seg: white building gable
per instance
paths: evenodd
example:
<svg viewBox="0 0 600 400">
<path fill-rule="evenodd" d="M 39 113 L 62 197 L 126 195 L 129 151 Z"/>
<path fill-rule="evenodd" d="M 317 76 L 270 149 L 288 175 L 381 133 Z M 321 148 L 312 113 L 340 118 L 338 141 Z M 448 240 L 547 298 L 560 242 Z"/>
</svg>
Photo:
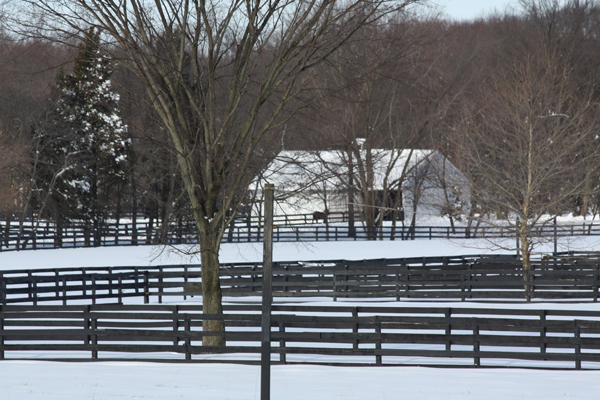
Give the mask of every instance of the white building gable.
<svg viewBox="0 0 600 400">
<path fill-rule="evenodd" d="M 399 204 L 407 213 L 407 218 L 412 218 L 414 199 L 418 200 L 417 213 L 440 215 L 442 209 L 448 202 L 453 203 L 465 193 L 466 179 L 438 150 L 408 150 L 372 149 L 369 154 L 364 149 L 359 152 L 360 157 L 350 156 L 348 152 L 334 150 L 322 151 L 281 151 L 249 189 L 260 191 L 265 182 L 274 184 L 278 200 L 275 209 L 276 215 L 311 214 L 316 211 L 347 212 L 350 195 L 350 185 L 353 189 L 357 212 L 361 209 L 361 193 L 366 191 L 397 192 L 400 182 L 404 200 Z"/>
</svg>

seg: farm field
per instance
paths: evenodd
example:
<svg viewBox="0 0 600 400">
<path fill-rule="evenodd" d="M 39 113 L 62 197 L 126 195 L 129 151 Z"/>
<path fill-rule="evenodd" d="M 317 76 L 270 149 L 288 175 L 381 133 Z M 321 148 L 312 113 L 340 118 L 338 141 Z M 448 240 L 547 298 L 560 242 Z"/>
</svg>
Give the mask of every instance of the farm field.
<svg viewBox="0 0 600 400">
<path fill-rule="evenodd" d="M 272 366 L 272 398 L 303 399 L 513 399 L 521 398 L 540 399 L 566 398 L 597 399 L 600 387 L 600 371 L 577 371 L 492 368 L 488 369 L 405 367 L 334 367 L 307 365 Z M 200 364 L 121 362 L 69 363 L 70 362 L 30 361 L 0 361 L 0 390 L 3 399 L 157 399 L 260 399 L 260 370 L 258 366 L 222 364 Z M 276 261 L 411 257 L 445 255 L 507 253 L 483 241 L 462 242 L 441 240 L 428 241 L 283 243 L 275 245 L 274 257 Z M 10 252 L 0 253 L 0 269 L 82 266 L 179 264 L 185 262 L 199 262 L 195 256 L 186 256 L 173 250 L 143 246 Z M 260 243 L 222 246 L 222 262 L 255 261 L 262 259 Z M 600 250 L 599 240 L 590 237 L 562 243 L 559 250 Z M 600 310 L 600 306 L 593 303 L 564 305 L 548 304 L 548 308 L 564 307 Z M 544 307 L 542 304 L 513 304 L 514 307 Z M 444 306 L 460 306 L 460 303 L 443 303 Z M 327 300 L 319 299 L 322 306 Z M 410 302 L 415 307 L 419 302 Z"/>
</svg>

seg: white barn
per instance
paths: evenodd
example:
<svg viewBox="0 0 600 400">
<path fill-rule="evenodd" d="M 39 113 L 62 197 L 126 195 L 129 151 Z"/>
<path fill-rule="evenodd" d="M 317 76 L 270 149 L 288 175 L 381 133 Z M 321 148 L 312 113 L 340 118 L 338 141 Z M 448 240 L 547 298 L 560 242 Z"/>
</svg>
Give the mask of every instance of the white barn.
<svg viewBox="0 0 600 400">
<path fill-rule="evenodd" d="M 379 216 L 391 216 L 394 209 L 402 212 L 394 213 L 396 217 L 403 215 L 405 220 L 411 221 L 414 216 L 439 216 L 445 213 L 454 212 L 468 203 L 467 181 L 463 174 L 437 150 L 411 150 L 373 149 L 369 152 L 363 150 L 351 156 L 348 152 L 334 150 L 322 151 L 281 151 L 249 188 L 260 198 L 265 183 L 271 183 L 275 185 L 277 199 L 274 211 L 276 216 L 307 214 L 327 211 L 331 214 L 349 212 L 349 203 L 353 203 L 355 212 L 366 213 L 366 207 L 375 208 Z M 252 211 L 255 215 L 261 211 L 256 208 Z"/>
</svg>

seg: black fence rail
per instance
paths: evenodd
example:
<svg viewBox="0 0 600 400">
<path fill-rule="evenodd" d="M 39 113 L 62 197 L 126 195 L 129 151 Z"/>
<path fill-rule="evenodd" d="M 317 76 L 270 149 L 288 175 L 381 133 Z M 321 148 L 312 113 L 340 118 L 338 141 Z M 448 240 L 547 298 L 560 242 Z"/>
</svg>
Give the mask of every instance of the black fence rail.
<svg viewBox="0 0 600 400">
<path fill-rule="evenodd" d="M 598 301 L 600 281 L 600 258 L 598 254 L 571 255 L 533 259 L 532 270 L 524 270 L 519 259 L 514 256 L 477 256 L 431 257 L 353 261 L 340 260 L 326 261 L 273 263 L 273 294 L 277 297 L 331 297 L 335 300 L 343 298 L 394 298 L 398 301 L 410 299 L 420 300 L 501 301 L 548 300 L 573 301 Z M 2 271 L 0 277 L 0 304 L 25 303 L 36 305 L 40 302 L 55 301 L 66 305 L 70 301 L 98 302 L 107 299 L 121 303 L 128 297 L 143 297 L 145 304 L 155 300 L 161 303 L 165 297 L 176 300 L 202 294 L 200 265 L 176 265 L 148 267 L 74 268 Z M 262 294 L 262 265 L 258 263 L 222 264 L 220 272 L 221 288 L 225 296 L 258 296 Z"/>
<path fill-rule="evenodd" d="M 91 301 L 93 305 L 98 301 L 107 300 L 114 302 L 122 303 L 125 298 L 132 297 L 145 297 L 147 300 L 150 292 L 150 272 L 155 272 L 156 282 L 160 282 L 161 269 L 130 267 L 102 267 L 100 268 L 61 268 L 51 269 L 4 271 L 0 272 L 0 304 L 21 303 L 30 303 L 37 306 L 38 302 L 58 301 L 65 305 L 70 301 Z"/>
<path fill-rule="evenodd" d="M 35 304 L 46 301 L 59 301 L 66 305 L 68 301 L 89 300 L 94 304 L 97 300 L 108 299 L 115 299 L 120 302 L 125 298 L 143 296 L 148 303 L 151 295 L 162 303 L 162 296 L 189 296 L 200 292 L 201 279 L 200 264 L 139 267 L 122 266 L 114 267 L 80 267 L 0 270 L 0 303 L 21 303 L 25 302 Z M 260 263 L 238 263 L 236 264 L 222 264 L 220 273 L 223 287 L 227 295 L 259 295 L 262 289 L 262 267 Z M 289 280 L 288 273 L 301 276 L 311 270 L 325 272 L 323 268 L 344 264 L 342 259 L 332 261 L 317 261 L 306 263 L 275 263 L 275 271 L 282 271 L 284 281 Z M 447 257 L 406 258 L 397 261 L 406 265 L 424 265 L 441 263 L 445 265 L 463 264 L 482 257 L 498 257 L 494 256 L 451 256 Z M 395 260 L 371 260 L 359 262 L 377 266 L 385 265 Z M 314 293 L 315 284 L 305 290 Z"/>
<path fill-rule="evenodd" d="M 502 366 L 547 368 L 600 369 L 600 311 L 496 309 L 477 307 L 464 308 L 381 306 L 370 307 L 285 305 L 274 305 L 271 321 L 271 359 L 273 363 L 309 363 L 335 365 L 432 365 L 481 367 Z M 5 306 L 0 309 L 0 359 L 93 360 L 124 360 L 259 363 L 261 348 L 261 307 L 253 305 L 226 305 L 222 315 L 204 315 L 200 305 L 108 305 L 66 306 Z M 206 319 L 222 319 L 227 327 L 224 333 L 202 332 L 202 321 Z M 225 336 L 227 346 L 202 346 L 202 338 L 209 335 Z"/>
<path fill-rule="evenodd" d="M 53 224 L 48 223 L 35 229 L 30 226 L 19 230 L 17 226 L 7 230 L 4 226 L 0 232 L 0 251 L 84 247 L 145 245 L 158 244 L 198 244 L 196 228 L 191 224 L 161 228 L 144 223 L 133 223 L 105 224 L 97 230 L 79 226 L 57 229 Z M 285 219 L 275 223 L 273 235 L 273 241 L 280 242 L 347 241 L 360 240 L 474 239 L 479 238 L 515 238 L 514 229 L 507 227 L 480 226 L 476 229 L 463 226 L 405 226 L 401 224 L 395 226 L 367 227 L 359 224 L 351 229 L 348 225 L 341 223 L 310 223 L 309 216 L 303 216 L 309 221 L 305 224 L 286 224 Z M 584 223 L 567 225 L 546 225 L 538 227 L 532 232 L 532 236 L 557 239 L 562 237 L 587 235 L 596 236 L 600 235 L 600 224 Z M 262 225 L 238 225 L 227 227 L 223 235 L 223 242 L 261 242 L 263 238 Z"/>
</svg>

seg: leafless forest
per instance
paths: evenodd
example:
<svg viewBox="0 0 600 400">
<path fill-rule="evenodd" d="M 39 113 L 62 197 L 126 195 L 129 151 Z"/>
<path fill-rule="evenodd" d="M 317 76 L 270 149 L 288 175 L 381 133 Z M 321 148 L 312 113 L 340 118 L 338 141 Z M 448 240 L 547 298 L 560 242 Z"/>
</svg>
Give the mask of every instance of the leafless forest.
<svg viewBox="0 0 600 400">
<path fill-rule="evenodd" d="M 280 150 L 305 150 L 346 149 L 357 138 L 365 138 L 368 148 L 437 148 L 465 174 L 473 184 L 471 209 L 499 215 L 518 214 L 524 222 L 532 212 L 596 214 L 598 205 L 598 85 L 600 9 L 596 1 L 570 1 L 563 7 L 548 1 L 524 1 L 520 12 L 511 12 L 473 21 L 455 22 L 428 15 L 425 9 L 412 13 L 402 13 L 365 28 L 345 42 L 311 72 L 293 100 L 257 147 L 259 164 L 264 165 Z M 58 96 L 53 92 L 60 74 L 71 73 L 79 51 L 79 42 L 59 43 L 39 38 L 20 39 L 5 28 L 0 37 L 0 208 L 12 220 L 36 217 L 67 220 L 75 215 L 58 215 L 66 210 L 52 204 L 45 181 L 52 178 L 44 164 L 54 162 L 40 148 L 48 143 L 43 137 Z M 111 81 L 120 98 L 117 110 L 127 127 L 127 137 L 131 139 L 125 180 L 104 180 L 98 190 L 105 218 L 120 218 L 129 213 L 164 221 L 190 217 L 189 202 L 170 140 L 139 79 L 113 59 Z"/>
</svg>

